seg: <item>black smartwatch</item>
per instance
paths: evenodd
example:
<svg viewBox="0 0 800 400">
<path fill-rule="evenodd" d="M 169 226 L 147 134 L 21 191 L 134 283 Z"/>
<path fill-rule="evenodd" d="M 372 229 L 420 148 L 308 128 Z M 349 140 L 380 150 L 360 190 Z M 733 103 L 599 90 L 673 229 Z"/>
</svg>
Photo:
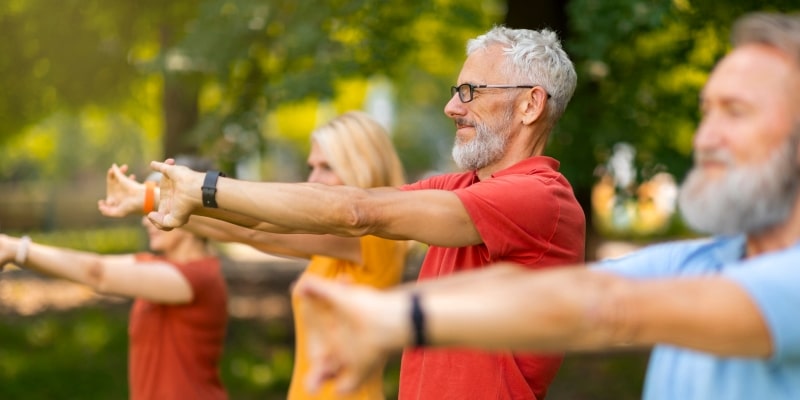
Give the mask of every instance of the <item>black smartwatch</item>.
<svg viewBox="0 0 800 400">
<path fill-rule="evenodd" d="M 202 202 L 204 207 L 211 208 L 217 208 L 218 206 L 215 197 L 217 190 L 216 186 L 219 177 L 225 177 L 226 175 L 220 171 L 212 170 L 207 171 L 205 176 L 204 181 L 202 188 Z"/>
</svg>

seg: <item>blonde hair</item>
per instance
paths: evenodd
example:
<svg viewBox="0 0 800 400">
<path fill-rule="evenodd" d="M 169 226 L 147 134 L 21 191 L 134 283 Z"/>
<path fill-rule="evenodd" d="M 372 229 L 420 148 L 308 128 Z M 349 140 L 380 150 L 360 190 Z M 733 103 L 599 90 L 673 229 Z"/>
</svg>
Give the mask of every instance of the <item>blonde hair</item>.
<svg viewBox="0 0 800 400">
<path fill-rule="evenodd" d="M 380 124 L 364 112 L 356 111 L 350 111 L 331 120 L 313 131 L 311 137 L 320 147 L 337 176 L 347 185 L 365 188 L 391 186 L 399 186 L 405 183 L 405 179 L 403 167 L 387 132 Z"/>
</svg>

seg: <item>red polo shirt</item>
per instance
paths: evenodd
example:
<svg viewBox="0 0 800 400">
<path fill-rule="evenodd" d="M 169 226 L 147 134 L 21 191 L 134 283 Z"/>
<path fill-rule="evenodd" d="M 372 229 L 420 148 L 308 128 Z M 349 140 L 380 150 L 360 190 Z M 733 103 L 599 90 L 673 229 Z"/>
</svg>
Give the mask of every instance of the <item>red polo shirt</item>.
<svg viewBox="0 0 800 400">
<path fill-rule="evenodd" d="M 403 186 L 402 190 L 449 190 L 455 192 L 465 207 L 483 240 L 483 244 L 458 248 L 430 247 L 420 270 L 419 280 L 432 279 L 459 271 L 480 268 L 500 261 L 517 263 L 530 268 L 541 268 L 584 262 L 585 224 L 584 213 L 574 196 L 571 186 L 558 171 L 558 162 L 550 157 L 539 156 L 527 159 L 495 174 L 489 179 L 480 182 L 475 172 L 439 175 L 413 184 Z M 560 354 L 549 355 L 445 349 L 410 349 L 403 352 L 400 381 L 400 399 L 543 399 L 564 357 Z M 536 293 L 531 293 L 531 301 L 536 301 Z"/>
</svg>

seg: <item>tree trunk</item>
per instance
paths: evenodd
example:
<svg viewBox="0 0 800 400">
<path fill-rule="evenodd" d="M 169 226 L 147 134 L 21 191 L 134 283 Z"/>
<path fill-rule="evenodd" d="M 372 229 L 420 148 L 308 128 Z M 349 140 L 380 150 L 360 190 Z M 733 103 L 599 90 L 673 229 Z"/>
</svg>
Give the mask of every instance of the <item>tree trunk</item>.
<svg viewBox="0 0 800 400">
<path fill-rule="evenodd" d="M 192 139 L 190 133 L 197 123 L 198 119 L 198 108 L 197 103 L 198 89 L 191 79 L 172 73 L 167 73 L 164 78 L 164 96 L 163 100 L 164 122 L 164 130 L 162 138 L 164 157 L 173 157 L 180 154 L 196 154 L 197 146 Z"/>
<path fill-rule="evenodd" d="M 171 71 L 167 68 L 164 74 L 164 88 L 162 105 L 164 120 L 164 130 L 162 136 L 163 153 L 164 157 L 172 157 L 182 154 L 196 154 L 198 147 L 189 135 L 198 122 L 198 103 L 199 87 L 191 72 Z M 170 27 L 161 27 L 161 43 L 162 49 L 170 49 L 172 36 Z"/>
<path fill-rule="evenodd" d="M 568 0 L 540 0 L 536 1 L 526 0 L 507 0 L 507 12 L 504 23 L 508 27 L 513 28 L 538 29 L 547 28 L 556 32 L 565 48 L 569 33 L 569 27 L 566 7 Z M 587 225 L 587 233 L 593 234 L 591 206 L 591 187 L 582 187 L 573 185 L 574 191 L 577 199 L 584 211 Z M 589 147 L 578 147 L 576 151 L 586 152 L 586 157 L 592 158 Z M 587 248 L 587 255 L 593 254 L 593 250 Z M 589 247 L 591 241 L 587 241 Z"/>
<path fill-rule="evenodd" d="M 511 28 L 539 29 L 548 28 L 557 32 L 563 41 L 569 33 L 568 30 L 566 6 L 568 0 L 540 0 L 536 1 L 526 0 L 507 0 L 507 12 L 504 24 Z"/>
</svg>

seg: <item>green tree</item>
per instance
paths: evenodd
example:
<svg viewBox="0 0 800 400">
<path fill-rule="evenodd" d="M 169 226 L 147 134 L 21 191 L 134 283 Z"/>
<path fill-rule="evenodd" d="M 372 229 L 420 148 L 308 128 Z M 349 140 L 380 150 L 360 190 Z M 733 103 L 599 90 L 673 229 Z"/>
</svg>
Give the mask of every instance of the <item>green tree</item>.
<svg viewBox="0 0 800 400">
<path fill-rule="evenodd" d="M 726 1 L 644 0 L 570 0 L 567 7 L 571 35 L 566 44 L 579 72 L 579 85 L 575 96 L 564 117 L 559 130 L 552 140 L 550 151 L 563 161 L 563 170 L 576 186 L 587 189 L 593 182 L 592 170 L 604 161 L 615 143 L 626 142 L 636 146 L 638 164 L 644 166 L 644 175 L 663 167 L 680 179 L 691 165 L 691 142 L 698 119 L 698 95 L 716 61 L 729 50 L 729 30 L 734 20 L 748 11 L 795 11 L 799 9 L 797 2 L 790 0 L 773 0 L 767 5 L 758 0 Z"/>
</svg>

